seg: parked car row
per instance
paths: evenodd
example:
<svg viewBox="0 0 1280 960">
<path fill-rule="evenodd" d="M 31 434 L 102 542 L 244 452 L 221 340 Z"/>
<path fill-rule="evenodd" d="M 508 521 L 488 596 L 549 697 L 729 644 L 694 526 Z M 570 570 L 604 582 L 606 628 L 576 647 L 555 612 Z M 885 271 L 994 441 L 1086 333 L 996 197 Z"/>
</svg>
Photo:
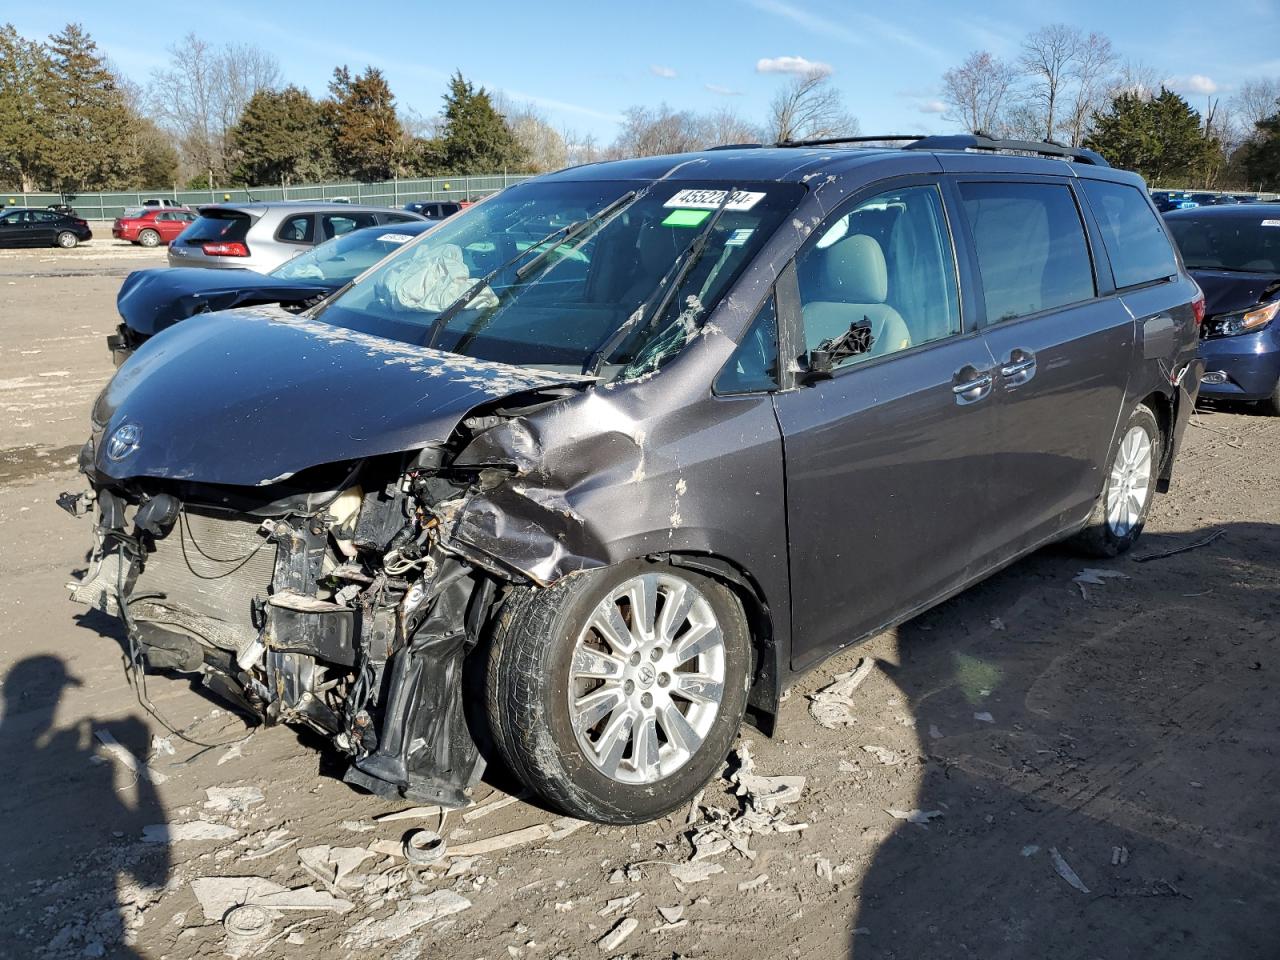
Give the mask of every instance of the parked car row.
<svg viewBox="0 0 1280 960">
<path fill-rule="evenodd" d="M 72 248 L 92 238 L 92 232 L 87 222 L 77 216 L 43 208 L 11 207 L 0 212 L 0 247 L 51 247 Z"/>
</svg>

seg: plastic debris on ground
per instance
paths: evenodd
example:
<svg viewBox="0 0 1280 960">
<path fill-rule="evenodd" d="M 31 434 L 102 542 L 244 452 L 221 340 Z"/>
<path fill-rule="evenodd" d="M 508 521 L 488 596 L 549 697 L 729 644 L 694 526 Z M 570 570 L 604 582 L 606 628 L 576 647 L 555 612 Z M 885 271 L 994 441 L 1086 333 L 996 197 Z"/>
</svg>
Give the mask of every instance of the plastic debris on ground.
<svg viewBox="0 0 1280 960">
<path fill-rule="evenodd" d="M 1056 871 L 1068 884 L 1082 893 L 1087 894 L 1091 891 L 1075 872 L 1055 847 L 1050 849 L 1050 855 Z"/>
<path fill-rule="evenodd" d="M 349 930 L 345 942 L 347 947 L 368 947 L 385 941 L 403 938 L 423 926 L 469 909 L 472 905 L 468 899 L 450 890 L 437 890 L 424 896 L 414 896 L 409 901 L 397 903 L 394 914 L 382 919 L 368 918 L 359 922 Z"/>
<path fill-rule="evenodd" d="M 94 735 L 101 744 L 105 751 L 129 770 L 137 777 L 144 779 L 155 785 L 163 784 L 168 778 L 163 774 L 154 770 L 138 760 L 136 756 L 116 740 L 114 736 L 106 729 L 99 729 L 94 731 Z"/>
<path fill-rule="evenodd" d="M 810 695 L 809 711 L 814 720 L 827 729 L 837 729 L 857 722 L 850 709 L 856 705 L 852 695 L 874 670 L 877 662 L 872 658 L 863 658 L 854 670 L 836 676 L 832 683 Z"/>
<path fill-rule="evenodd" d="M 943 812 L 939 810 L 924 811 L 917 809 L 908 810 L 892 809 L 886 809 L 886 813 L 895 818 L 926 828 L 930 821 L 943 816 Z"/>
<path fill-rule="evenodd" d="M 1117 570 L 1101 568 L 1084 568 L 1072 580 L 1079 587 L 1082 597 L 1087 597 L 1086 585 L 1103 586 L 1106 579 L 1117 579 L 1128 580 L 1129 576 Z"/>
<path fill-rule="evenodd" d="M 143 829 L 142 840 L 146 843 L 169 843 L 191 841 L 229 840 L 239 837 L 239 831 L 232 827 L 204 820 L 197 820 L 180 823 L 147 825 Z"/>
<path fill-rule="evenodd" d="M 610 951 L 618 948 L 626 938 L 632 934 L 639 926 L 639 921 L 633 918 L 625 918 L 617 923 L 598 943 L 598 947 L 603 951 Z"/>
<path fill-rule="evenodd" d="M 210 787 L 205 790 L 207 799 L 203 804 L 204 809 L 217 813 L 246 813 L 252 805 L 263 802 L 265 798 L 261 790 L 252 786 L 240 787 Z"/>
</svg>

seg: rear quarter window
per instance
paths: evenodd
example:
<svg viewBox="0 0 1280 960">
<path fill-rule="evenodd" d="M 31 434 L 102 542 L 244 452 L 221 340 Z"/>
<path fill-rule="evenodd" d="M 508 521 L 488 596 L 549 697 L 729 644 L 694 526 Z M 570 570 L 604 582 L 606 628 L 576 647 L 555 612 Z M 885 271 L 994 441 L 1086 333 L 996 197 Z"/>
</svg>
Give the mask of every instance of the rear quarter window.
<svg viewBox="0 0 1280 960">
<path fill-rule="evenodd" d="M 1169 278 L 1177 274 L 1176 259 L 1168 237 L 1146 199 L 1138 188 L 1129 185 L 1084 179 L 1081 186 L 1101 230 L 1104 244 L 1111 262 L 1116 287 L 1123 288 Z"/>
</svg>

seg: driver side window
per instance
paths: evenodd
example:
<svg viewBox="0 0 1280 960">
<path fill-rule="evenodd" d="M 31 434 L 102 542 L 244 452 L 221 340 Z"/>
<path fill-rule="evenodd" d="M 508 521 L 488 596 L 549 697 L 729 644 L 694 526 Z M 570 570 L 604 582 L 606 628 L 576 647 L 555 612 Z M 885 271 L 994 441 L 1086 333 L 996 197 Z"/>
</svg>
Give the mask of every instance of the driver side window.
<svg viewBox="0 0 1280 960">
<path fill-rule="evenodd" d="M 836 368 L 958 334 L 961 330 L 954 257 L 940 192 L 932 185 L 905 187 L 862 200 L 827 222 L 796 260 L 806 351 L 827 350 Z"/>
</svg>

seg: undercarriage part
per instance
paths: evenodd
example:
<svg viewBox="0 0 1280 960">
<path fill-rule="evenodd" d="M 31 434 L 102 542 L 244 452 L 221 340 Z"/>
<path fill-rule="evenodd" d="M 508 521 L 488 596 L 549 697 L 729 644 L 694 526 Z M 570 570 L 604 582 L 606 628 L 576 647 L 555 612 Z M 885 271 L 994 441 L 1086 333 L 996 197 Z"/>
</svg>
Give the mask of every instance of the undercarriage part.
<svg viewBox="0 0 1280 960">
<path fill-rule="evenodd" d="M 349 667 L 356 663 L 355 643 L 360 634 L 360 611 L 291 592 L 272 594 L 265 608 L 266 625 L 263 634 L 267 646 L 274 650 L 303 653 L 315 658 Z"/>
<path fill-rule="evenodd" d="M 381 731 L 376 750 L 354 762 L 343 779 L 379 795 L 432 802 L 448 807 L 463 807 L 469 800 L 469 792 L 482 773 L 485 765 L 468 726 L 462 698 L 462 675 L 469 639 L 466 625 L 472 604 L 485 602 L 489 592 L 476 589 L 475 575 L 456 561 L 447 561 L 422 607 L 430 610 L 405 649 L 394 656 L 386 686 L 389 692 L 382 713 Z"/>
<path fill-rule="evenodd" d="M 153 668 L 188 673 L 199 673 L 204 664 L 204 649 L 200 643 L 188 635 L 169 630 L 151 622 L 141 622 L 136 625 L 136 633 L 148 666 Z"/>
</svg>

